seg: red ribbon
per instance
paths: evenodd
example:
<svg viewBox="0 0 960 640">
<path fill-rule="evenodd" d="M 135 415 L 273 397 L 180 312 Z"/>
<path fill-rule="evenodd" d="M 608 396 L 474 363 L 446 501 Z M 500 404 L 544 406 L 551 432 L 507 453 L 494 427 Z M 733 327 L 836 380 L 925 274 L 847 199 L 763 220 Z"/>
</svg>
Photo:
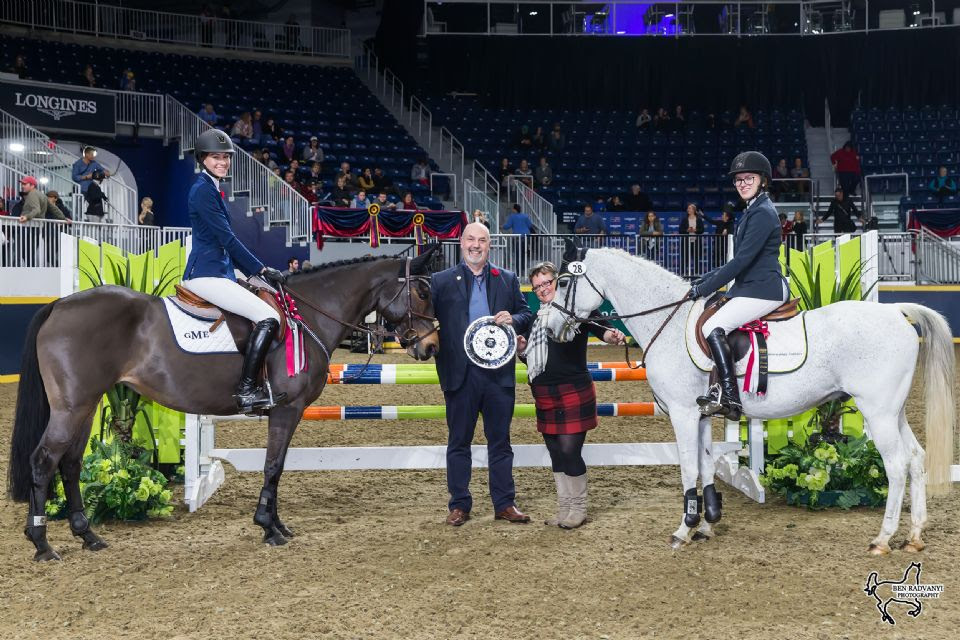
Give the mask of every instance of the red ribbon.
<svg viewBox="0 0 960 640">
<path fill-rule="evenodd" d="M 288 323 L 286 334 L 284 339 L 288 377 L 294 377 L 301 371 L 307 371 L 306 353 L 304 347 L 302 334 L 294 329 L 292 323 Z M 299 313 L 294 299 L 287 293 L 281 299 L 281 294 L 277 291 L 275 298 L 279 306 L 283 309 L 286 317 L 294 321 L 303 321 Z M 299 367 L 301 358 L 303 365 Z M 296 343 L 293 335 L 296 334 Z"/>
<path fill-rule="evenodd" d="M 751 348 L 744 378 L 743 392 L 750 392 L 754 366 L 756 359 L 756 352 L 758 347 L 756 338 L 756 334 L 761 334 L 765 339 L 769 337 L 769 331 L 767 322 L 759 320 L 755 320 L 740 327 L 739 330 L 749 333 L 751 338 Z"/>
</svg>

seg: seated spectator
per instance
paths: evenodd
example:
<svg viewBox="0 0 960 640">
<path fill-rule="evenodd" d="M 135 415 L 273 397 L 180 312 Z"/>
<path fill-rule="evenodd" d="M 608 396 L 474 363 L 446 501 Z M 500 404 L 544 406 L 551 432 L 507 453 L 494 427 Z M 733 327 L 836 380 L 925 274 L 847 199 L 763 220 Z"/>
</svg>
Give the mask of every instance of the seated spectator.
<svg viewBox="0 0 960 640">
<path fill-rule="evenodd" d="M 136 81 L 134 72 L 127 67 L 121 75 L 119 86 L 121 91 L 136 91 Z"/>
<path fill-rule="evenodd" d="M 533 230 L 533 224 L 528 214 L 522 212 L 521 208 L 517 203 L 512 206 L 512 212 L 503 225 L 504 231 L 509 230 L 513 233 L 523 236 L 529 235 Z"/>
<path fill-rule="evenodd" d="M 358 179 L 358 186 L 362 189 L 369 192 L 375 188 L 375 183 L 372 171 L 369 167 L 363 169 L 361 174 Z"/>
<path fill-rule="evenodd" d="M 14 63 L 9 69 L 9 72 L 16 75 L 21 79 L 28 79 L 28 68 L 26 62 L 26 58 L 25 54 L 21 53 L 16 55 Z"/>
<path fill-rule="evenodd" d="M 96 87 L 97 85 L 95 76 L 94 71 L 92 65 L 87 64 L 84 69 L 82 76 L 83 81 L 83 85 L 90 87 Z"/>
<path fill-rule="evenodd" d="M 401 210 L 407 210 L 414 211 L 418 210 L 418 206 L 414 201 L 412 192 L 406 191 L 403 195 L 400 203 L 397 208 Z"/>
<path fill-rule="evenodd" d="M 624 196 L 623 201 L 627 211 L 633 211 L 638 212 L 651 210 L 653 206 L 651 201 L 648 195 L 640 190 L 640 184 L 634 183 L 631 187 L 629 193 Z"/>
<path fill-rule="evenodd" d="M 296 158 L 296 151 L 295 142 L 293 136 L 287 136 L 285 139 L 283 144 L 280 149 L 280 156 L 285 162 L 289 163 Z"/>
<path fill-rule="evenodd" d="M 594 202 L 593 207 L 594 211 L 598 213 L 606 211 L 606 206 L 607 202 L 603 195 L 597 195 Z"/>
<path fill-rule="evenodd" d="M 277 168 L 276 162 L 271 158 L 271 154 L 268 149 L 264 148 L 257 154 L 257 158 L 263 165 L 267 167 L 271 170 Z"/>
<path fill-rule="evenodd" d="M 231 137 L 243 140 L 247 140 L 252 138 L 252 123 L 251 114 L 248 112 L 243 112 L 232 128 L 230 134 Z"/>
<path fill-rule="evenodd" d="M 781 158 L 776 165 L 772 168 L 771 181 L 771 192 L 778 200 L 789 191 L 789 185 L 793 183 L 783 181 L 790 177 L 790 172 L 785 158 Z"/>
<path fill-rule="evenodd" d="M 938 170 L 938 174 L 931 180 L 928 186 L 933 193 L 941 200 L 946 197 L 952 196 L 957 194 L 957 183 L 953 178 L 949 177 L 946 166 L 940 166 Z"/>
<path fill-rule="evenodd" d="M 566 137 L 562 130 L 559 122 L 555 123 L 548 139 L 548 147 L 550 151 L 557 152 L 563 151 L 566 144 Z"/>
<path fill-rule="evenodd" d="M 673 126 L 674 130 L 681 131 L 685 129 L 686 125 L 686 116 L 684 111 L 683 106 L 678 104 L 675 108 L 675 112 L 673 118 Z"/>
<path fill-rule="evenodd" d="M 514 172 L 508 158 L 502 157 L 499 169 L 499 178 L 502 190 L 506 190 L 508 187 L 508 177 L 514 174 Z"/>
<path fill-rule="evenodd" d="M 538 150 L 544 150 L 547 146 L 547 138 L 542 126 L 537 126 L 532 138 L 532 147 Z"/>
<path fill-rule="evenodd" d="M 278 141 L 283 137 L 283 129 L 278 125 L 273 117 L 268 117 L 262 126 L 263 134 L 259 144 L 266 144 L 269 140 Z"/>
<path fill-rule="evenodd" d="M 296 179 L 296 174 L 294 170 L 288 170 L 283 175 L 284 180 L 290 187 L 299 192 L 301 187 L 300 183 Z"/>
<path fill-rule="evenodd" d="M 385 175 L 381 167 L 375 167 L 373 174 L 374 188 L 379 191 L 382 191 L 389 194 L 395 192 L 393 181 L 389 176 Z"/>
<path fill-rule="evenodd" d="M 346 185 L 346 177 L 342 174 L 337 177 L 335 185 L 331 192 L 331 199 L 336 207 L 349 207 L 351 203 L 351 197 Z"/>
<path fill-rule="evenodd" d="M 324 160 L 324 151 L 319 145 L 318 138 L 315 136 L 311 136 L 308 145 L 304 147 L 301 157 L 304 162 L 317 162 L 322 163 Z"/>
<path fill-rule="evenodd" d="M 588 204 L 584 208 L 584 212 L 579 216 L 574 225 L 574 230 L 575 234 L 588 235 L 606 235 L 606 228 L 602 216 L 596 215 L 592 206 Z"/>
<path fill-rule="evenodd" d="M 255 108 L 252 112 L 251 124 L 252 134 L 251 138 L 255 143 L 259 144 L 263 137 L 263 127 L 262 112 L 258 109 Z"/>
<path fill-rule="evenodd" d="M 213 105 L 211 103 L 207 103 L 198 113 L 198 117 L 211 126 L 216 126 L 219 119 L 219 116 L 215 113 Z"/>
<path fill-rule="evenodd" d="M 620 212 L 628 210 L 626 206 L 622 201 L 619 195 L 614 195 L 607 201 L 606 210 L 612 212 Z"/>
<path fill-rule="evenodd" d="M 649 112 L 648 108 L 643 108 L 639 114 L 636 120 L 636 127 L 641 130 L 647 130 L 650 128 L 652 121 L 652 117 Z"/>
<path fill-rule="evenodd" d="M 796 179 L 793 184 L 794 192 L 801 194 L 807 193 L 809 191 L 810 183 L 805 179 L 810 177 L 809 170 L 803 166 L 802 158 L 798 156 L 799 157 L 795 157 L 793 166 L 790 170 L 790 176 Z"/>
<path fill-rule="evenodd" d="M 411 181 L 415 182 L 425 187 L 429 187 L 429 182 L 430 168 L 426 159 L 420 157 L 411 169 Z"/>
<path fill-rule="evenodd" d="M 309 173 L 307 177 L 307 180 L 312 183 L 322 183 L 321 166 L 319 162 L 311 162 Z"/>
<path fill-rule="evenodd" d="M 380 206 L 381 210 L 392 210 L 397 208 L 396 203 L 390 202 L 388 199 L 386 190 L 381 190 L 378 194 L 376 199 L 376 203 Z"/>
<path fill-rule="evenodd" d="M 666 109 L 663 107 L 659 107 L 653 121 L 654 128 L 659 131 L 667 131 L 672 128 L 672 124 L 670 116 Z"/>
<path fill-rule="evenodd" d="M 528 125 L 522 125 L 517 138 L 517 146 L 521 149 L 529 149 L 533 147 L 533 139 Z"/>
<path fill-rule="evenodd" d="M 470 222 L 484 224 L 489 230 L 490 226 L 490 221 L 485 212 L 479 209 L 475 209 L 472 214 Z"/>
<path fill-rule="evenodd" d="M 340 171 L 337 177 L 343 177 L 345 182 L 345 186 L 350 193 L 356 192 L 359 188 L 357 177 L 352 171 L 349 162 L 343 161 L 340 166 Z"/>
<path fill-rule="evenodd" d="M 57 208 L 63 213 L 65 217 L 72 220 L 73 216 L 71 211 L 59 196 L 58 192 L 54 190 L 50 190 L 46 194 L 48 200 L 50 204 Z M 47 219 L 56 218 L 55 214 L 47 213 Z"/>
<path fill-rule="evenodd" d="M 754 121 L 751 113 L 744 104 L 740 108 L 739 113 L 733 124 L 734 128 L 745 126 L 751 129 L 755 127 Z"/>
<path fill-rule="evenodd" d="M 692 234 L 700 235 L 704 233 L 704 220 L 702 212 L 696 204 L 692 203 L 688 203 L 685 215 L 681 217 L 678 232 L 685 235 Z"/>
<path fill-rule="evenodd" d="M 527 186 L 532 188 L 533 184 L 532 180 L 533 176 L 531 169 L 527 160 L 526 159 L 522 159 L 519 166 L 516 170 L 515 175 L 527 178 L 519 180 Z"/>
<path fill-rule="evenodd" d="M 537 185 L 544 186 L 549 186 L 553 181 L 553 173 L 552 168 L 549 164 L 547 158 L 541 155 L 538 166 L 534 169 L 534 179 Z"/>
<path fill-rule="evenodd" d="M 140 212 L 137 219 L 139 224 L 145 226 L 155 226 L 155 215 L 153 211 L 153 200 L 149 197 L 145 197 L 141 200 L 140 207 Z"/>
<path fill-rule="evenodd" d="M 299 160 L 294 159 L 289 162 L 288 169 L 295 172 L 295 177 L 299 173 L 301 168 Z"/>
<path fill-rule="evenodd" d="M 366 191 L 361 188 L 351 200 L 350 207 L 357 209 L 366 209 L 369 204 L 367 197 Z"/>
<path fill-rule="evenodd" d="M 316 181 L 311 181 L 303 184 L 300 192 L 308 202 L 308 203 L 312 205 L 319 201 L 320 195 L 319 190 L 323 183 Z"/>
</svg>

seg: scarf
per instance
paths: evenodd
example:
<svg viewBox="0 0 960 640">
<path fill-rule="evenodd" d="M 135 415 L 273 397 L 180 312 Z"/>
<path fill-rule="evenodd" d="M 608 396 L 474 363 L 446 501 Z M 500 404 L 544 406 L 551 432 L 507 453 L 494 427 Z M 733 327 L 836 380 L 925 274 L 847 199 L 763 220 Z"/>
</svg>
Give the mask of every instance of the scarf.
<svg viewBox="0 0 960 640">
<path fill-rule="evenodd" d="M 528 383 L 530 383 L 545 370 L 548 357 L 548 337 L 545 323 L 546 317 L 553 308 L 546 304 L 538 310 L 536 318 L 532 326 L 526 349 Z"/>
</svg>

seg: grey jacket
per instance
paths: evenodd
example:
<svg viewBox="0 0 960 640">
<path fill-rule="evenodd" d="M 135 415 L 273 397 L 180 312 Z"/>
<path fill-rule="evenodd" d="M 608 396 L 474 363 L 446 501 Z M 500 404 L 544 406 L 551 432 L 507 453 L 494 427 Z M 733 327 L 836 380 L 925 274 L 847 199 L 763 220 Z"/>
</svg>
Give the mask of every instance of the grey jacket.
<svg viewBox="0 0 960 640">
<path fill-rule="evenodd" d="M 745 297 L 769 300 L 783 300 L 784 280 L 779 260 L 781 240 L 781 225 L 775 208 L 764 192 L 744 212 L 735 234 L 733 259 L 703 276 L 697 289 L 701 297 L 707 297 L 733 279 L 735 284 L 726 292 L 726 297 Z"/>
<path fill-rule="evenodd" d="M 45 194 L 35 188 L 24 197 L 24 203 L 22 211 L 22 215 L 29 219 L 39 218 L 42 219 L 47 217 L 49 212 L 55 219 L 66 220 L 66 216 L 55 205 L 51 205 Z"/>
</svg>

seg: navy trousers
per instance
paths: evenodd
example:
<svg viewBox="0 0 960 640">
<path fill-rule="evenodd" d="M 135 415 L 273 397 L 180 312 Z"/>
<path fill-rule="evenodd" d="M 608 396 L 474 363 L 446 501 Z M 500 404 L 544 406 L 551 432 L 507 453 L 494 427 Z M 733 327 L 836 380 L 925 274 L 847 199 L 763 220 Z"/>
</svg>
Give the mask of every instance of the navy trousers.
<svg viewBox="0 0 960 640">
<path fill-rule="evenodd" d="M 469 491 L 472 461 L 471 456 L 471 446 L 479 413 L 483 414 L 484 435 L 487 441 L 489 484 L 494 510 L 498 512 L 514 504 L 515 488 L 512 472 L 513 464 L 513 453 L 510 443 L 509 431 L 515 402 L 515 387 L 502 387 L 494 381 L 487 371 L 470 364 L 461 387 L 454 391 L 445 392 L 448 439 L 446 458 L 447 482 L 450 495 L 449 509 L 458 508 L 468 512 L 472 509 L 472 497 Z"/>
</svg>

